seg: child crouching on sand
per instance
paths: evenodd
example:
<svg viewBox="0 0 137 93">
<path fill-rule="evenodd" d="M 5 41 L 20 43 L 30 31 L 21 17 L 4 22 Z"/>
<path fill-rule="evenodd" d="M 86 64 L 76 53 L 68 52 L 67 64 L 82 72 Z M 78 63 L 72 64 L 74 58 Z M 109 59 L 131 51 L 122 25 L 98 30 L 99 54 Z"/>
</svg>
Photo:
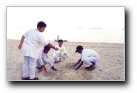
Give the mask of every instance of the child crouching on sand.
<svg viewBox="0 0 137 93">
<path fill-rule="evenodd" d="M 57 71 L 56 68 L 55 69 L 50 59 L 49 58 L 48 53 L 50 49 L 50 47 L 49 46 L 45 46 L 43 50 L 42 48 L 39 52 L 38 60 L 37 61 L 37 66 L 38 72 L 41 72 L 42 71 L 42 67 L 46 72 L 46 67 L 44 66 L 48 63 L 50 66 L 52 70 Z"/>
<path fill-rule="evenodd" d="M 69 57 L 69 55 L 66 51 L 64 46 L 63 45 L 63 40 L 61 39 L 59 40 L 58 41 L 58 45 L 54 46 L 56 47 L 60 50 L 55 50 L 53 54 L 54 62 L 56 63 L 61 62 L 61 61 L 63 57 Z"/>
<path fill-rule="evenodd" d="M 80 65 L 76 68 L 76 70 L 79 69 L 83 65 L 84 62 L 87 66 L 85 69 L 87 69 L 87 71 L 89 71 L 95 69 L 95 64 L 96 64 L 96 62 L 101 58 L 99 56 L 98 53 L 95 51 L 90 49 L 83 49 L 83 47 L 82 46 L 78 46 L 76 47 L 76 51 L 75 52 L 77 52 L 81 54 L 81 57 L 75 65 L 73 65 L 74 67 L 80 63 Z M 81 62 L 81 63 L 80 62 Z"/>
</svg>

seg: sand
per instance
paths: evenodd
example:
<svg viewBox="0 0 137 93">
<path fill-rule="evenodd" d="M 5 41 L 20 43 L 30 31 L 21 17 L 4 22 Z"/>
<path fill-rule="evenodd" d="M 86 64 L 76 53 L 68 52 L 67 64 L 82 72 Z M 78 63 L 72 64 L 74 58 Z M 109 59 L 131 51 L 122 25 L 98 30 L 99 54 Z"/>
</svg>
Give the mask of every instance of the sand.
<svg viewBox="0 0 137 93">
<path fill-rule="evenodd" d="M 70 57 L 68 58 L 66 58 L 66 60 L 58 64 L 54 64 L 55 68 L 59 71 L 55 71 L 51 70 L 48 64 L 46 65 L 47 71 L 48 72 L 41 71 L 43 72 L 39 73 L 36 71 L 36 76 L 40 78 L 39 79 L 43 81 L 50 80 L 81 80 L 100 81 L 109 80 L 109 81 L 113 80 L 114 81 L 124 81 L 125 79 L 125 53 L 124 44 L 108 43 L 100 43 L 76 42 L 65 42 L 64 45 L 65 46 L 67 51 L 70 55 Z M 10 81 L 19 81 L 21 80 L 22 66 L 23 60 L 23 56 L 22 51 L 17 48 L 18 45 L 20 41 L 19 40 L 15 40 L 7 39 L 7 67 L 6 65 L 7 73 L 7 80 Z M 97 62 L 96 69 L 95 69 L 91 71 L 86 71 L 84 66 L 77 70 L 71 67 L 71 65 L 77 62 L 80 57 L 80 54 L 74 52 L 77 45 L 83 45 L 83 47 L 88 49 L 89 48 L 94 50 L 98 52 L 100 56 L 100 60 Z M 53 52 L 55 50 L 51 49 L 49 53 L 49 55 L 53 63 L 53 56 L 52 58 Z M 57 43 L 55 42 L 50 42 L 54 45 L 57 45 Z M 40 48 L 43 48 L 41 45 Z"/>
</svg>

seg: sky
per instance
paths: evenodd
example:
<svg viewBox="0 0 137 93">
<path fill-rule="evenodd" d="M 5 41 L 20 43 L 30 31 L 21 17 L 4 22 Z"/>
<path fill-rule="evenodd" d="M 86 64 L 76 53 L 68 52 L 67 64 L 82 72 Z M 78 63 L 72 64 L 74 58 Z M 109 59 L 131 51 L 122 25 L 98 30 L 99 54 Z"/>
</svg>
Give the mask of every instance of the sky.
<svg viewBox="0 0 137 93">
<path fill-rule="evenodd" d="M 116 31 L 118 32 L 117 35 L 119 35 L 119 31 L 124 29 L 125 18 L 123 17 L 125 16 L 124 12 L 124 7 L 7 7 L 7 39 L 20 39 L 23 33 L 31 29 L 37 28 L 36 27 L 38 22 L 40 21 L 44 21 L 47 25 L 47 27 L 43 33 L 47 39 L 52 40 L 56 39 L 57 35 L 61 36 L 59 37 L 61 38 L 69 40 L 78 40 L 78 38 L 83 37 L 82 41 L 91 41 L 91 39 L 89 39 L 91 34 L 94 35 L 91 37 L 96 36 L 92 33 L 96 33 L 95 32 L 103 29 L 103 32 L 105 28 L 107 32 L 109 28 L 109 33 L 111 34 L 105 37 L 108 38 L 108 36 L 113 35 L 114 32 L 110 33 L 112 31 Z M 124 34 L 122 31 L 121 35 L 119 37 L 120 39 L 122 35 L 124 39 Z M 105 35 L 103 34 L 99 35 L 100 39 L 102 35 Z M 98 39 L 93 39 L 96 40 Z"/>
</svg>

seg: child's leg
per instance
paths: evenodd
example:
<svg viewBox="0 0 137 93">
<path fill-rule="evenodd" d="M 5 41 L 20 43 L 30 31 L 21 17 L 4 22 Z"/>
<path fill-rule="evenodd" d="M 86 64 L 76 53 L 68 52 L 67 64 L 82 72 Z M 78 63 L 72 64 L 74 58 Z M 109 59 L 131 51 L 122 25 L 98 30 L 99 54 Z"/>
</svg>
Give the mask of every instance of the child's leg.
<svg viewBox="0 0 137 93">
<path fill-rule="evenodd" d="M 53 67 L 53 63 L 50 61 L 46 62 L 49 64 L 51 68 Z"/>
<path fill-rule="evenodd" d="M 39 60 L 37 60 L 37 66 L 35 67 L 40 68 L 41 68 L 41 66 Z"/>
<path fill-rule="evenodd" d="M 69 55 L 70 54 L 66 53 L 67 57 L 69 57 Z"/>
<path fill-rule="evenodd" d="M 27 56 L 24 56 L 24 58 L 22 70 L 22 78 L 26 78 L 30 76 L 28 76 L 29 64 L 29 60 Z"/>
<path fill-rule="evenodd" d="M 92 65 L 91 60 L 91 59 L 92 58 L 88 57 L 84 59 L 86 60 L 82 61 L 88 66 Z"/>
<path fill-rule="evenodd" d="M 37 60 L 37 66 L 38 72 L 42 72 L 42 66 L 40 64 L 39 60 Z"/>
<path fill-rule="evenodd" d="M 69 54 L 65 52 L 64 51 L 63 56 L 69 57 Z"/>
<path fill-rule="evenodd" d="M 46 57 L 43 57 L 43 61 L 45 65 L 46 64 L 48 63 L 50 66 L 51 68 L 53 66 L 52 62 Z"/>
<path fill-rule="evenodd" d="M 57 71 L 54 67 L 52 62 L 50 61 L 51 60 L 46 57 L 44 57 L 43 60 L 44 64 L 48 64 L 47 63 L 50 65 L 51 69 L 55 70 L 56 71 Z"/>
<path fill-rule="evenodd" d="M 54 62 L 60 61 L 59 60 L 59 54 L 54 54 L 53 59 L 54 57 Z"/>
<path fill-rule="evenodd" d="M 86 58 L 85 58 L 84 62 L 87 66 L 94 65 L 92 62 L 96 62 L 97 61 L 96 57 L 88 57 Z"/>
<path fill-rule="evenodd" d="M 88 66 L 85 68 L 89 71 L 95 69 L 95 63 L 93 62 L 97 62 L 96 61 L 95 57 L 87 57 L 84 61 L 84 63 Z"/>
<path fill-rule="evenodd" d="M 35 77 L 36 65 L 36 63 L 37 59 L 30 57 L 29 58 L 29 62 L 30 74 L 30 79 L 34 79 Z"/>
<path fill-rule="evenodd" d="M 69 57 L 69 54 L 65 52 L 63 52 L 62 51 L 61 56 L 65 58 Z"/>
<path fill-rule="evenodd" d="M 87 70 L 88 71 L 94 70 L 96 68 L 95 65 L 92 65 L 88 67 Z"/>
</svg>

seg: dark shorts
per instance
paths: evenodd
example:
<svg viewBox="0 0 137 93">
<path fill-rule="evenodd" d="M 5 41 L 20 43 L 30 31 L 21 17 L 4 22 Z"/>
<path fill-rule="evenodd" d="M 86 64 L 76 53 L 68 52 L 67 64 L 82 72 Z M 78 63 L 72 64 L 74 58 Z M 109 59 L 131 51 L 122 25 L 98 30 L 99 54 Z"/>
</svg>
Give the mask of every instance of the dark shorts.
<svg viewBox="0 0 137 93">
<path fill-rule="evenodd" d="M 94 62 L 90 62 L 94 65 L 96 65 L 96 63 Z"/>
</svg>

